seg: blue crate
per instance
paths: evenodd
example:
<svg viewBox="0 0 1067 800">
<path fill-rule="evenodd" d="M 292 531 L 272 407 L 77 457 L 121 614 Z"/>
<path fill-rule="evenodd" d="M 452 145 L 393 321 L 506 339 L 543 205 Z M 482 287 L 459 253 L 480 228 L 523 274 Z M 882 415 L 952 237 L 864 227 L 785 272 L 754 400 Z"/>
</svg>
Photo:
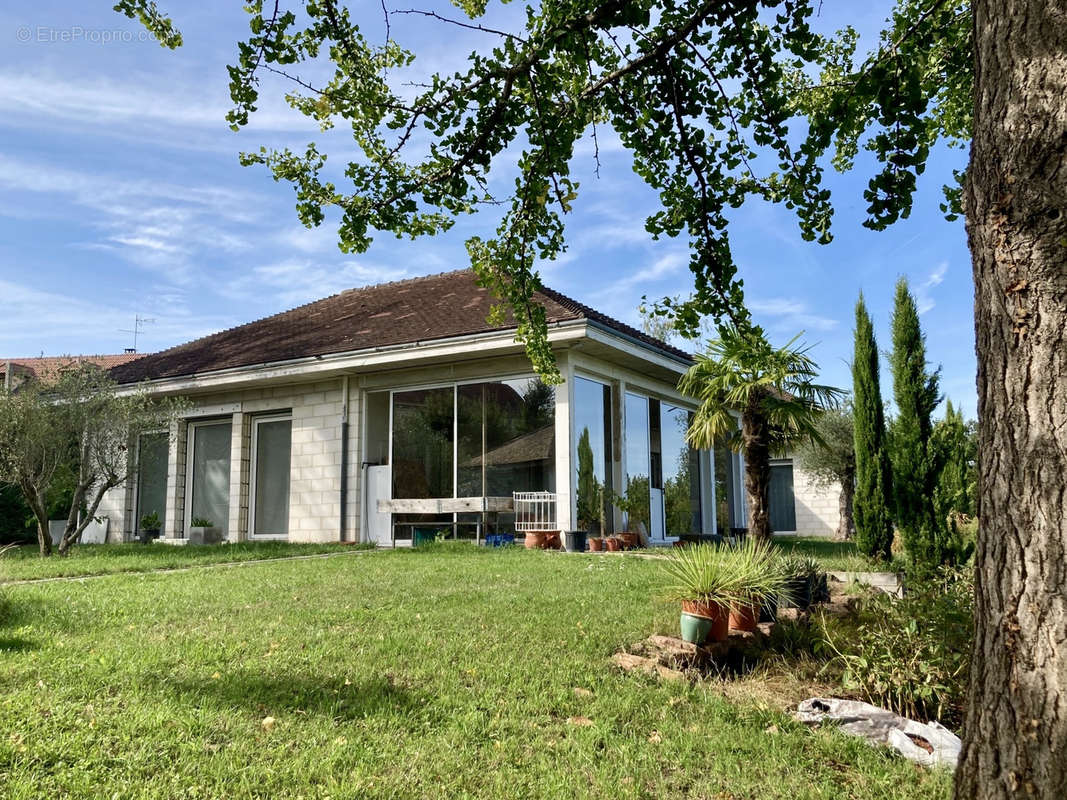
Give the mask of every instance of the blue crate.
<svg viewBox="0 0 1067 800">
<path fill-rule="evenodd" d="M 500 547 L 514 544 L 515 538 L 513 534 L 490 534 L 486 536 L 486 546 L 495 547 Z"/>
</svg>

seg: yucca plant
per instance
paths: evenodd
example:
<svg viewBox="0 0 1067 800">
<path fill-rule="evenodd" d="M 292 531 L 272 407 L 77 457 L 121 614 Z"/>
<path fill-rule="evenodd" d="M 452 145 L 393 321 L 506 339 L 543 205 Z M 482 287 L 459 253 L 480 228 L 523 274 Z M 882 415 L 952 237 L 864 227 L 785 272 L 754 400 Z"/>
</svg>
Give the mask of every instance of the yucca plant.
<svg viewBox="0 0 1067 800">
<path fill-rule="evenodd" d="M 728 607 L 740 601 L 739 586 L 739 573 L 730 562 L 729 551 L 720 545 L 703 544 L 696 546 L 674 550 L 665 562 L 664 569 L 670 582 L 665 588 L 665 594 L 669 599 L 681 601 L 695 601 L 720 605 Z"/>
</svg>

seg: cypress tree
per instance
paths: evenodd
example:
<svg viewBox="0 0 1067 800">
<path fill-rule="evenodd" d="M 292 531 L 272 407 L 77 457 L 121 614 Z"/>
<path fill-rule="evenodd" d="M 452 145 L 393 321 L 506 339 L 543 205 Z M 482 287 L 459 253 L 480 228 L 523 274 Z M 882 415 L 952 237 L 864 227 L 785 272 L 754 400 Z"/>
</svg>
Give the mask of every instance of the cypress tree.
<svg viewBox="0 0 1067 800">
<path fill-rule="evenodd" d="M 872 324 L 861 293 L 856 305 L 855 343 L 852 368 L 853 378 L 853 402 L 856 491 L 854 499 L 855 539 L 860 550 L 866 555 L 886 560 L 890 559 L 893 536 L 893 525 L 890 505 L 892 498 L 890 465 L 886 446 L 885 423 L 880 388 L 878 351 Z"/>
<path fill-rule="evenodd" d="M 891 368 L 897 415 L 892 426 L 891 451 L 896 518 L 911 564 L 922 569 L 934 568 L 946 560 L 948 543 L 947 522 L 939 520 L 935 507 L 940 469 L 933 437 L 932 413 L 939 402 L 939 371 L 927 372 L 925 337 L 921 330 L 917 308 L 905 278 L 901 277 L 897 282 L 892 320 L 892 341 Z"/>
</svg>

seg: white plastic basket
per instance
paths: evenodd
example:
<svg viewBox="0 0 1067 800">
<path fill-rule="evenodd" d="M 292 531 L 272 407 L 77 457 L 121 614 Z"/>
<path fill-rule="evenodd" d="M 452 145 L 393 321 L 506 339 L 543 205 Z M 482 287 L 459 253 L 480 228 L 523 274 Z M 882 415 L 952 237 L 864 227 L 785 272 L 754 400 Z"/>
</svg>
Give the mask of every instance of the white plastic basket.
<svg viewBox="0 0 1067 800">
<path fill-rule="evenodd" d="M 513 497 L 515 516 L 515 531 L 522 532 L 557 531 L 557 497 L 555 493 L 547 492 L 514 492 Z"/>
</svg>

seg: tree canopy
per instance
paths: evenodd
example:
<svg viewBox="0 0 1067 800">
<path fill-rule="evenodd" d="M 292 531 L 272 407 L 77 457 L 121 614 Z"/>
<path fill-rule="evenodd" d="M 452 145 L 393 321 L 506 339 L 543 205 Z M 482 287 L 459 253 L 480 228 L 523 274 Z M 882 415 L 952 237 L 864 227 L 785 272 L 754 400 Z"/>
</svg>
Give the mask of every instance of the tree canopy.
<svg viewBox="0 0 1067 800">
<path fill-rule="evenodd" d="M 266 149 L 242 154 L 243 164 L 261 164 L 295 189 L 297 215 L 306 226 L 322 225 L 331 209 L 339 212 L 339 243 L 343 251 L 366 251 L 377 231 L 413 237 L 445 231 L 460 216 L 485 208 L 499 213 L 495 235 L 470 237 L 466 247 L 479 280 L 502 300 L 495 313 L 511 312 L 537 372 L 558 381 L 542 308 L 529 300 L 539 285 L 535 264 L 565 252 L 564 221 L 581 189 L 570 173 L 579 139 L 613 129 L 633 158 L 633 168 L 659 196 L 661 207 L 644 221 L 650 236 L 687 238 L 694 289 L 687 298 L 662 298 L 651 306 L 686 336 L 695 337 L 704 317 L 742 328 L 751 324 L 730 247 L 727 212 L 753 198 L 782 204 L 795 211 L 804 239 L 829 241 L 832 206 L 821 179 L 830 154 L 837 169 L 850 168 L 860 147 L 870 150 L 880 164 L 865 193 L 869 226 L 879 228 L 909 214 L 915 186 L 933 142 L 942 137 L 959 144 L 969 138 L 971 67 L 969 5 L 961 0 L 899 0 L 877 50 L 861 57 L 852 28 L 824 37 L 810 28 L 815 0 L 688 0 L 545 0 L 529 7 L 519 26 L 502 30 L 485 21 L 489 0 L 454 0 L 454 7 L 393 9 L 383 0 L 379 17 L 357 16 L 337 0 L 248 4 L 249 32 L 230 71 L 230 125 L 239 130 L 255 115 L 265 71 L 289 80 L 288 103 L 321 129 L 347 126 L 357 150 L 340 171 L 327 169 L 328 154 L 311 142 L 302 151 Z M 485 35 L 485 46 L 468 55 L 465 68 L 411 85 L 405 75 L 417 55 L 393 38 L 391 20 L 410 15 Z M 180 44 L 180 34 L 150 0 L 122 0 L 115 9 L 143 21 L 168 47 Z M 511 189 L 503 194 L 490 187 L 490 174 L 515 175 Z M 315 81 L 300 77 L 308 69 L 328 77 Z M 950 209 L 958 208 L 958 189 L 950 192 Z"/>
</svg>

